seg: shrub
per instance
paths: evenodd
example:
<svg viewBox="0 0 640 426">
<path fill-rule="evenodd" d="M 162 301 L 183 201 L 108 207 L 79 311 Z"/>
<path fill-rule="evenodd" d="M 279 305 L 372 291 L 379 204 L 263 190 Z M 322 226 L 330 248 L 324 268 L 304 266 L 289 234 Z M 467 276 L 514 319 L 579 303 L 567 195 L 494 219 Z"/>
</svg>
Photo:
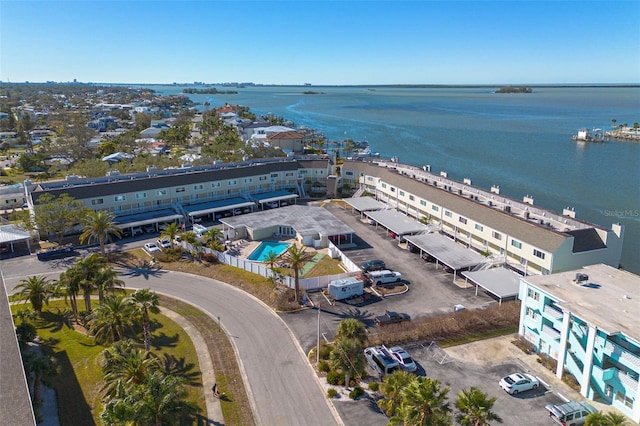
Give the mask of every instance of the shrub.
<svg viewBox="0 0 640 426">
<path fill-rule="evenodd" d="M 519 338 L 511 342 L 513 344 L 527 354 L 530 354 L 535 352 L 535 348 L 534 344 L 521 337 L 519 337 Z"/>
<path fill-rule="evenodd" d="M 379 388 L 380 385 L 379 382 L 373 381 L 368 384 L 369 389 L 372 391 L 377 392 Z"/>
<path fill-rule="evenodd" d="M 219 260 L 216 254 L 214 253 L 205 253 L 202 255 L 202 259 L 205 261 L 212 263 L 217 263 Z"/>
<path fill-rule="evenodd" d="M 334 388 L 329 388 L 327 391 L 327 397 L 331 398 L 335 398 L 338 394 L 337 390 Z"/>
<path fill-rule="evenodd" d="M 361 396 L 365 394 L 365 392 L 363 388 L 359 386 L 357 386 L 349 393 L 349 397 L 354 400 Z"/>
<path fill-rule="evenodd" d="M 327 383 L 331 385 L 343 385 L 345 381 L 345 376 L 343 372 L 339 372 L 334 370 L 327 372 Z"/>
<path fill-rule="evenodd" d="M 330 371 L 330 367 L 328 362 L 324 360 L 323 360 L 318 363 L 318 370 L 321 372 L 328 372 Z"/>
<path fill-rule="evenodd" d="M 32 324 L 28 322 L 23 322 L 16 327 L 16 332 L 17 338 L 20 343 L 27 343 L 33 341 L 37 335 L 36 327 Z"/>
<path fill-rule="evenodd" d="M 329 359 L 330 355 L 332 349 L 330 345 L 329 346 L 326 342 L 322 342 L 320 348 L 320 359 Z"/>
<path fill-rule="evenodd" d="M 557 361 L 546 354 L 539 354 L 537 361 L 550 371 L 555 372 L 557 368 Z"/>
<path fill-rule="evenodd" d="M 578 381 L 575 376 L 572 375 L 572 374 L 565 370 L 562 379 L 562 381 L 574 390 L 578 392 L 579 392 L 581 387 Z"/>
</svg>

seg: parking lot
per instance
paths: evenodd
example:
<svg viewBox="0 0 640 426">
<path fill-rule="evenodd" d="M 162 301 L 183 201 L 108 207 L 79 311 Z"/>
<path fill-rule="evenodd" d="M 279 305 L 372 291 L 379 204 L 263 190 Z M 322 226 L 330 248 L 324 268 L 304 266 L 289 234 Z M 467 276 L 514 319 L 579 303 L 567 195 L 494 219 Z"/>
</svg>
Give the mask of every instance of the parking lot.
<svg viewBox="0 0 640 426">
<path fill-rule="evenodd" d="M 416 373 L 437 379 L 450 390 L 448 399 L 453 409 L 458 392 L 471 386 L 477 387 L 490 396 L 497 398 L 493 411 L 501 416 L 505 425 L 540 425 L 551 424 L 544 405 L 561 403 L 562 399 L 557 395 L 558 390 L 568 398 L 581 399 L 579 395 L 557 379 L 536 362 L 534 355 L 526 355 L 509 342 L 514 336 L 498 338 L 438 351 L 422 346 L 405 346 L 419 366 Z M 452 282 L 452 275 L 421 259 L 419 255 L 399 247 L 397 240 L 388 237 L 385 231 L 360 220 L 360 215 L 330 203 L 326 208 L 356 231 L 354 242 L 358 246 L 344 251 L 355 263 L 360 264 L 373 259 L 384 260 L 389 269 L 399 271 L 408 284 L 410 290 L 402 295 L 386 297 L 379 301 L 362 307 L 352 306 L 339 302 L 334 306 L 323 304 L 319 319 L 321 338 L 331 340 L 338 324 L 343 318 L 354 317 L 371 327 L 373 318 L 388 309 L 409 314 L 414 318 L 435 313 L 452 312 L 454 304 L 461 304 L 469 308 L 475 308 L 498 302 L 480 290 L 476 296 L 474 287 L 462 288 Z M 335 401 L 335 405 L 346 425 L 385 425 L 389 421 L 373 401 L 367 398 L 355 401 L 344 397 Z M 318 310 L 308 310 L 282 316 L 298 339 L 303 349 L 307 351 L 316 345 L 318 335 L 317 324 Z M 513 396 L 509 395 L 499 387 L 498 382 L 502 377 L 515 372 L 528 372 L 543 379 L 539 388 Z M 318 293 L 318 300 L 323 300 Z"/>
</svg>

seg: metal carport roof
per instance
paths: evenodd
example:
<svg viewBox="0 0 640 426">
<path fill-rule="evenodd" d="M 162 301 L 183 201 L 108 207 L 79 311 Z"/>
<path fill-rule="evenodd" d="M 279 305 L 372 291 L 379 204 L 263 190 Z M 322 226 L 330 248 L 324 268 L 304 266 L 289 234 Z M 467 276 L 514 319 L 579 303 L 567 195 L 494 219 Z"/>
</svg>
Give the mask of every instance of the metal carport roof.
<svg viewBox="0 0 640 426">
<path fill-rule="evenodd" d="M 386 208 L 386 205 L 371 197 L 367 196 L 363 197 L 347 198 L 341 200 L 349 204 L 353 208 L 361 212 L 368 211 L 382 210 L 382 209 Z"/>
<path fill-rule="evenodd" d="M 497 297 L 501 300 L 507 298 L 511 298 L 517 296 L 519 291 L 520 275 L 506 268 L 501 267 L 497 268 L 489 269 L 478 271 L 469 271 L 461 272 L 463 276 Z M 477 286 L 476 291 L 477 294 Z"/>
<path fill-rule="evenodd" d="M 475 252 L 456 243 L 448 237 L 436 233 L 405 236 L 406 240 L 415 246 L 426 252 L 441 262 L 456 270 L 462 269 L 478 265 L 484 261 L 485 257 Z"/>
<path fill-rule="evenodd" d="M 0 226 L 0 243 L 4 244 L 18 242 L 28 240 L 32 237 L 31 236 L 28 231 L 21 229 L 15 224 L 6 225 Z"/>
<path fill-rule="evenodd" d="M 294 194 L 288 191 L 283 190 L 281 191 L 277 191 L 266 193 L 251 195 L 258 203 L 262 204 L 264 203 L 289 199 L 297 198 L 299 196 L 296 194 Z"/>
<path fill-rule="evenodd" d="M 183 216 L 170 209 L 163 210 L 123 216 L 114 217 L 114 224 L 123 229 L 132 227 L 158 223 L 159 222 L 167 222 L 182 219 Z"/>
<path fill-rule="evenodd" d="M 427 226 L 405 215 L 394 210 L 381 210 L 377 211 L 365 212 L 366 216 L 374 220 L 379 224 L 398 235 L 403 235 L 414 234 L 419 232 L 423 232 L 427 230 Z"/>
<path fill-rule="evenodd" d="M 238 208 L 253 206 L 256 204 L 241 197 L 237 197 L 233 198 L 203 203 L 186 205 L 182 207 L 190 217 L 197 216 Z"/>
</svg>

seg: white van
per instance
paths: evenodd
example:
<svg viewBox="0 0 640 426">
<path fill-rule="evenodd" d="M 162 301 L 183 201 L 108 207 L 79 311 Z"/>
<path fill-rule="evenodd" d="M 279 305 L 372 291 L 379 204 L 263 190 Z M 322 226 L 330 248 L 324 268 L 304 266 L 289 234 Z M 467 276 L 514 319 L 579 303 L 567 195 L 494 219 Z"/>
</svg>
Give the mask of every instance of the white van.
<svg viewBox="0 0 640 426">
<path fill-rule="evenodd" d="M 379 271 L 372 271 L 368 273 L 369 280 L 373 284 L 379 285 L 389 283 L 402 281 L 402 277 L 401 273 L 393 271 L 387 270 L 383 270 Z"/>
<path fill-rule="evenodd" d="M 365 349 L 364 352 L 365 358 L 370 367 L 374 369 L 379 375 L 381 377 L 385 375 L 390 374 L 399 369 L 399 363 L 394 358 L 385 346 L 373 346 Z"/>
</svg>

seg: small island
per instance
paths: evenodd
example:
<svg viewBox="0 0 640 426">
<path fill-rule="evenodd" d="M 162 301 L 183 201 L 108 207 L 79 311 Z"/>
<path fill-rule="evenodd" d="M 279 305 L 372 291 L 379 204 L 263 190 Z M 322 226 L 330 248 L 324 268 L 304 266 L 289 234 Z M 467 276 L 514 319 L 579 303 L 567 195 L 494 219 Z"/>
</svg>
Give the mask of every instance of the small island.
<svg viewBox="0 0 640 426">
<path fill-rule="evenodd" d="M 215 87 L 211 88 L 200 89 L 192 88 L 184 88 L 181 93 L 190 94 L 236 94 L 239 92 L 235 91 L 219 91 Z"/>
<path fill-rule="evenodd" d="M 508 85 L 509 86 L 504 86 L 497 90 L 496 91 L 495 93 L 532 93 L 532 89 L 527 87 L 522 86 L 520 87 L 516 87 Z"/>
</svg>

